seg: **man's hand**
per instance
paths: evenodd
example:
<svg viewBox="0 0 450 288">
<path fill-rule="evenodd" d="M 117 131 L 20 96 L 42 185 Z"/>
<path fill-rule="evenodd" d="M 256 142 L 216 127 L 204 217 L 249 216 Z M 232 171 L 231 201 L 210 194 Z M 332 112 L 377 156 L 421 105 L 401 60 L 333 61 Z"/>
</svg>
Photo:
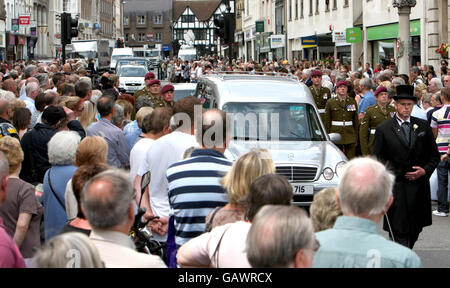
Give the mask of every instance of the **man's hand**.
<svg viewBox="0 0 450 288">
<path fill-rule="evenodd" d="M 406 173 L 405 177 L 409 180 L 412 181 L 414 181 L 423 176 L 427 173 L 425 171 L 422 167 L 418 166 L 415 166 L 411 167 L 415 170 L 414 172 L 410 172 Z"/>
<path fill-rule="evenodd" d="M 445 154 L 441 155 L 441 162 L 446 161 L 448 158 L 448 154 Z"/>
<path fill-rule="evenodd" d="M 65 110 L 67 122 L 69 122 L 76 119 L 75 112 L 70 109 L 64 106 L 63 105 L 64 112 Z"/>
</svg>

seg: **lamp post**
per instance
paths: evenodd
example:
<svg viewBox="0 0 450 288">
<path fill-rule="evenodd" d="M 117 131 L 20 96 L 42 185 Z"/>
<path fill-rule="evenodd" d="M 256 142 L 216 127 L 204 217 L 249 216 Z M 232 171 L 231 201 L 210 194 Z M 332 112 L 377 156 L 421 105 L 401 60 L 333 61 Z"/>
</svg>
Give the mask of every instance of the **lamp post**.
<svg viewBox="0 0 450 288">
<path fill-rule="evenodd" d="M 398 59 L 398 66 L 399 74 L 404 74 L 408 75 L 410 63 L 409 55 L 410 29 L 410 18 L 411 8 L 416 6 L 416 0 L 393 0 L 393 7 L 398 8 L 399 20 L 399 33 L 397 41 Z"/>
</svg>

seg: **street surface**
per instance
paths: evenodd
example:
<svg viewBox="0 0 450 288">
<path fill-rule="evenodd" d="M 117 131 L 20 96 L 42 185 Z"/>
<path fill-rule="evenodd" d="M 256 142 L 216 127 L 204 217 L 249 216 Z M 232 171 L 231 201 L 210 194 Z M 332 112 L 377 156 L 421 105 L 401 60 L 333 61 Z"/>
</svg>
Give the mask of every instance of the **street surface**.
<svg viewBox="0 0 450 288">
<path fill-rule="evenodd" d="M 450 268 L 450 217 L 438 217 L 433 215 L 432 217 L 433 225 L 424 228 L 417 241 L 413 250 L 420 257 L 425 268 Z M 382 220 L 379 226 L 380 234 L 388 238 L 388 233 L 382 229 Z M 437 202 L 432 202 L 432 210 L 436 210 Z"/>
</svg>

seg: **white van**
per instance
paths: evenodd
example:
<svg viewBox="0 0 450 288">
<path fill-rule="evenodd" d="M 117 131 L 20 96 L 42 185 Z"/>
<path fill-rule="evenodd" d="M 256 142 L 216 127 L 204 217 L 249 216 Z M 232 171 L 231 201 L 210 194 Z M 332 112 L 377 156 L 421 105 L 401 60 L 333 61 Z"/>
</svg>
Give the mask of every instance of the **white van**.
<svg viewBox="0 0 450 288">
<path fill-rule="evenodd" d="M 133 57 L 133 52 L 132 48 L 114 48 L 112 53 L 111 60 L 110 69 L 111 71 L 115 71 L 116 63 L 119 58 L 128 57 Z"/>
</svg>

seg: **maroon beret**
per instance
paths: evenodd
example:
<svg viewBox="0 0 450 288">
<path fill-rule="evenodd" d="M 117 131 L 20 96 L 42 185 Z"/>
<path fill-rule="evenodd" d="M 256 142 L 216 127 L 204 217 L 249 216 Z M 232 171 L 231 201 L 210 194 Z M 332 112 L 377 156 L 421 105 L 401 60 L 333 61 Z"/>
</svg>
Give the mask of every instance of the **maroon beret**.
<svg viewBox="0 0 450 288">
<path fill-rule="evenodd" d="M 155 74 L 153 72 L 149 72 L 145 74 L 145 80 L 152 79 L 156 78 L 155 77 Z"/>
<path fill-rule="evenodd" d="M 163 94 L 169 91 L 174 91 L 175 89 L 173 85 L 169 84 L 168 84 L 164 86 L 163 87 L 161 90 L 161 94 Z"/>
<path fill-rule="evenodd" d="M 383 86 L 381 86 L 377 88 L 374 94 L 376 96 L 380 93 L 384 92 L 388 92 L 387 88 Z"/>
<path fill-rule="evenodd" d="M 348 86 L 348 83 L 346 81 L 342 80 L 341 80 L 337 82 L 336 87 L 337 88 L 338 88 L 343 85 Z"/>
<path fill-rule="evenodd" d="M 156 85 L 154 84 L 160 85 L 160 81 L 157 79 L 153 79 L 155 80 L 151 80 L 149 84 L 149 86 Z"/>
<path fill-rule="evenodd" d="M 311 77 L 317 76 L 321 76 L 324 74 L 319 70 L 313 70 L 311 74 Z"/>
</svg>

